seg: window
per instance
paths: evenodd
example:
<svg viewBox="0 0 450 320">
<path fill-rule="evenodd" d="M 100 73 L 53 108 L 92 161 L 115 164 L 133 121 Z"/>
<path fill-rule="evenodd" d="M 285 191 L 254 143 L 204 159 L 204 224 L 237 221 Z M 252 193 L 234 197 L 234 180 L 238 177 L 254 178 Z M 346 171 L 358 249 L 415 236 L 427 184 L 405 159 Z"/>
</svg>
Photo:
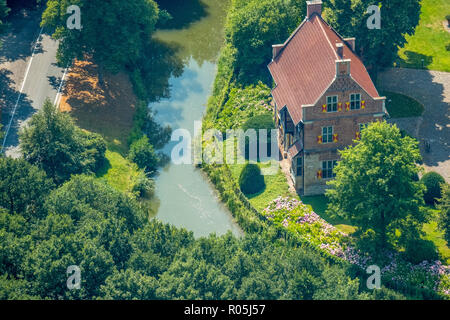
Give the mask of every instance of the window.
<svg viewBox="0 0 450 320">
<path fill-rule="evenodd" d="M 299 156 L 296 161 L 296 172 L 297 176 L 302 176 L 303 174 L 303 158 Z"/>
<path fill-rule="evenodd" d="M 338 98 L 337 96 L 328 96 L 327 99 L 327 112 L 337 112 Z"/>
<path fill-rule="evenodd" d="M 337 164 L 337 160 L 330 160 L 328 161 L 323 161 L 322 164 L 322 177 L 325 179 L 329 178 L 333 178 L 336 176 L 334 172 L 333 171 L 334 168 Z"/>
<path fill-rule="evenodd" d="M 329 143 L 333 142 L 333 127 L 331 126 L 329 127 L 322 127 L 322 143 Z"/>
<path fill-rule="evenodd" d="M 360 132 L 364 129 L 370 124 L 368 123 L 360 123 L 359 126 L 359 132 Z"/>
<path fill-rule="evenodd" d="M 351 94 L 350 97 L 350 106 L 351 110 L 356 110 L 361 108 L 361 95 L 359 94 Z"/>
</svg>

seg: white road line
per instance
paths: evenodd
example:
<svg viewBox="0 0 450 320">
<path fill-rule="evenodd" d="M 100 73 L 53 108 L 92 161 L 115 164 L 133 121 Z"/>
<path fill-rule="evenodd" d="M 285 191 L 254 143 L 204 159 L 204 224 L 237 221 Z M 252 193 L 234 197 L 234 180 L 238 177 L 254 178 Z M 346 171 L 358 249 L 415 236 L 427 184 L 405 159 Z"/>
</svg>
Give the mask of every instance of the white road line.
<svg viewBox="0 0 450 320">
<path fill-rule="evenodd" d="M 61 96 L 61 92 L 63 85 L 68 69 L 68 67 L 66 67 L 63 75 L 61 81 L 57 94 L 55 98 L 54 105 L 56 105 L 56 107 L 59 107 L 59 100 Z"/>
<path fill-rule="evenodd" d="M 26 81 L 34 56 L 37 47 L 40 41 L 39 41 L 43 31 L 43 27 L 42 27 L 37 38 L 36 43 L 33 49 L 32 53 L 25 75 L 19 94 L 18 99 L 17 97 L 16 103 L 13 109 L 13 112 L 10 119 L 7 129 L 5 133 L 4 138 L 0 152 L 1 153 L 3 152 L 7 137 L 12 124 L 13 119 L 15 115 L 16 111 L 18 105 L 25 85 Z"/>
</svg>

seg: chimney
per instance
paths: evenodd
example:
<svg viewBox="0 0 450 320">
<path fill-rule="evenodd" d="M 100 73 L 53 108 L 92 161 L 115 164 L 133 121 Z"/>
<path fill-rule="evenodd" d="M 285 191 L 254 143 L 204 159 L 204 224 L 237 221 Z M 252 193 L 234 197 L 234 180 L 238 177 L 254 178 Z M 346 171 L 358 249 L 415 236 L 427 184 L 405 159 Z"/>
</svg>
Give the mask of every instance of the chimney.
<svg viewBox="0 0 450 320">
<path fill-rule="evenodd" d="M 350 66 L 351 60 L 349 59 L 342 59 L 340 60 L 336 60 L 336 75 L 337 77 L 346 76 L 350 75 Z"/>
<path fill-rule="evenodd" d="M 309 1 L 306 1 L 307 5 L 307 19 L 310 19 L 314 13 L 317 13 L 319 15 L 321 15 L 322 11 L 322 1 L 320 0 L 313 0 Z"/>
<path fill-rule="evenodd" d="M 343 43 L 336 43 L 336 51 L 340 59 L 344 58 L 343 57 L 343 47 L 344 47 Z"/>
<path fill-rule="evenodd" d="M 284 44 L 278 44 L 276 45 L 272 45 L 273 51 L 273 59 L 272 57 L 273 61 L 278 55 L 284 47 Z"/>
<path fill-rule="evenodd" d="M 344 38 L 344 41 L 351 47 L 352 51 L 355 51 L 356 49 L 356 38 L 352 37 L 354 38 Z"/>
</svg>

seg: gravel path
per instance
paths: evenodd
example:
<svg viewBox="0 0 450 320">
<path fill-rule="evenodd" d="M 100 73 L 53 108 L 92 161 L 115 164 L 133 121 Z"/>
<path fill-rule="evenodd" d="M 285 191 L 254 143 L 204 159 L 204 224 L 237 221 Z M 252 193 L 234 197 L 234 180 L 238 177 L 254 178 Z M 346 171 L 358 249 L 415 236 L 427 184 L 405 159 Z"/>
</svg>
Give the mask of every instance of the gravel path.
<svg viewBox="0 0 450 320">
<path fill-rule="evenodd" d="M 435 71 L 398 68 L 387 70 L 379 74 L 378 81 L 380 89 L 400 93 L 412 97 L 424 105 L 425 110 L 422 117 L 414 118 L 390 119 L 400 127 L 420 140 L 420 146 L 426 171 L 435 171 L 439 173 L 450 183 L 450 73 Z M 423 139 L 429 139 L 431 146 L 431 152 L 427 154 L 424 150 Z"/>
</svg>

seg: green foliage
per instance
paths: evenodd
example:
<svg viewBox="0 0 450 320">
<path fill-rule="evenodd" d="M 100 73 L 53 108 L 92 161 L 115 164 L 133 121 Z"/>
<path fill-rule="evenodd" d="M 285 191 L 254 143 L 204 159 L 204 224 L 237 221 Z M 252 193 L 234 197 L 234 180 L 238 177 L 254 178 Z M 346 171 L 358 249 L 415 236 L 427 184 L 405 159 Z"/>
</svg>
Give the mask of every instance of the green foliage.
<svg viewBox="0 0 450 320">
<path fill-rule="evenodd" d="M 251 85 L 241 88 L 233 86 L 230 90 L 227 101 L 218 115 L 216 122 L 216 128 L 224 132 L 228 129 L 237 129 L 242 127 L 250 118 L 262 115 L 271 115 L 273 111 L 269 101 L 271 101 L 270 94 L 270 88 L 261 82 L 255 85 Z"/>
<path fill-rule="evenodd" d="M 153 0 L 134 0 L 126 1 L 114 0 L 105 5 L 103 0 L 76 0 L 69 3 L 64 0 L 49 0 L 42 16 L 42 25 L 54 31 L 53 37 L 60 40 L 57 58 L 60 63 L 65 66 L 75 58 L 83 59 L 85 54 L 92 55 L 95 61 L 100 67 L 113 72 L 118 72 L 126 66 L 135 64 L 142 53 L 145 46 L 148 42 L 158 20 L 159 12 L 157 5 Z M 81 10 L 81 18 L 82 30 L 71 30 L 66 27 L 66 20 L 70 16 L 66 14 L 68 5 L 78 5 Z"/>
<path fill-rule="evenodd" d="M 5 19 L 7 16 L 10 10 L 7 5 L 7 4 L 6 0 L 0 0 L 0 34 L 6 30 L 7 24 L 5 23 Z M 1 42 L 0 45 L 1 47 Z"/>
<path fill-rule="evenodd" d="M 242 192 L 247 195 L 251 194 L 255 194 L 261 191 L 265 188 L 264 176 L 261 173 L 259 166 L 255 164 L 247 164 L 243 169 L 240 175 L 239 180 L 239 185 Z"/>
<path fill-rule="evenodd" d="M 357 51 L 362 54 L 362 57 L 367 67 L 374 69 L 378 67 L 389 67 L 397 56 L 398 47 L 402 47 L 406 42 L 406 35 L 410 35 L 414 34 L 415 29 L 419 22 L 420 10 L 420 0 L 382 0 L 374 2 L 371 0 L 330 0 L 327 4 L 324 10 L 324 16 L 331 26 L 339 32 L 344 37 L 356 37 Z M 381 29 L 367 29 L 367 21 L 370 16 L 366 9 L 373 4 L 381 6 Z"/>
<path fill-rule="evenodd" d="M 153 197 L 155 189 L 155 185 L 154 180 L 153 180 L 144 172 L 140 172 L 133 186 L 132 191 L 132 192 L 137 193 L 139 197 L 145 197 L 149 198 Z"/>
<path fill-rule="evenodd" d="M 131 144 L 140 139 L 145 135 L 148 137 L 149 142 L 153 145 L 154 149 L 158 150 L 164 147 L 169 141 L 171 136 L 172 130 L 169 125 L 164 127 L 159 124 L 155 119 L 155 115 L 153 111 L 149 109 L 146 103 L 142 101 L 140 101 L 137 106 L 137 109 L 134 116 L 133 124 L 133 128 L 128 139 L 128 143 Z"/>
<path fill-rule="evenodd" d="M 149 143 L 149 139 L 144 135 L 143 137 L 136 141 L 131 144 L 128 156 L 129 159 L 138 165 L 139 168 L 144 169 L 148 172 L 152 172 L 155 171 L 158 165 L 159 161 L 158 155 L 155 152 L 153 146 Z"/>
<path fill-rule="evenodd" d="M 439 174 L 435 172 L 426 172 L 422 177 L 420 181 L 424 184 L 425 188 L 424 199 L 426 203 L 430 204 L 434 204 L 437 200 L 437 199 L 441 198 L 441 184 L 445 184 L 445 179 Z"/>
<path fill-rule="evenodd" d="M 265 114 L 261 115 L 258 115 L 251 118 L 246 121 L 242 127 L 243 130 L 246 131 L 250 129 L 256 130 L 256 134 L 257 138 L 256 143 L 257 143 L 256 148 L 258 161 L 262 161 L 260 159 L 261 156 L 265 157 L 266 154 L 261 154 L 260 147 L 260 138 L 261 140 L 259 129 L 267 130 L 266 140 L 267 144 L 267 156 L 271 156 L 272 151 L 271 148 L 271 130 L 276 128 L 275 127 L 273 119 L 273 115 L 269 114 Z M 249 159 L 250 155 L 250 138 L 245 138 L 245 144 L 241 146 L 246 159 Z"/>
<path fill-rule="evenodd" d="M 252 81 L 262 75 L 267 74 L 266 66 L 270 61 L 273 44 L 283 43 L 289 36 L 292 31 L 300 24 L 305 13 L 305 5 L 304 1 L 294 0 L 254 0 L 250 1 L 246 0 L 234 0 L 232 6 L 231 12 L 228 16 L 226 24 L 226 40 L 237 50 L 236 63 L 236 72 L 239 76 L 239 79 Z"/>
<path fill-rule="evenodd" d="M 32 117 L 28 125 L 20 133 L 20 146 L 24 156 L 25 160 L 40 167 L 58 184 L 68 180 L 72 174 L 89 173 L 96 171 L 103 162 L 106 149 L 106 144 L 103 139 L 97 134 L 84 132 L 74 124 L 69 115 L 62 113 L 47 99 L 44 104 L 43 108 Z"/>
<path fill-rule="evenodd" d="M 14 159 L 7 157 L 5 158 L 0 158 L 0 207 L 8 209 L 11 214 L 16 212 L 24 215 L 28 220 L 34 218 L 42 217 L 43 213 L 43 204 L 53 186 L 52 180 L 48 179 L 44 171 L 41 170 L 22 159 Z"/>
<path fill-rule="evenodd" d="M 438 260 L 439 257 L 437 252 L 436 247 L 432 241 L 419 239 L 415 239 L 408 242 L 406 245 L 405 255 L 407 260 L 415 264 L 417 264 L 423 261 L 433 261 Z"/>
<path fill-rule="evenodd" d="M 448 245 L 450 245 L 450 185 L 446 184 L 443 184 L 442 189 L 442 197 L 439 201 L 438 206 L 439 211 L 440 209 L 439 216 L 439 225 L 440 229 L 444 231 L 444 235 L 445 239 L 446 240 Z"/>
<path fill-rule="evenodd" d="M 101 286 L 101 299 L 112 300 L 155 300 L 156 296 L 155 292 L 158 285 L 158 281 L 152 277 L 144 275 L 131 269 L 125 269 L 127 270 L 116 271 L 105 280 L 105 284 Z"/>
<path fill-rule="evenodd" d="M 78 221 L 84 217 L 87 213 L 100 213 L 106 217 L 113 217 L 117 219 L 125 219 L 127 228 L 130 232 L 142 226 L 146 218 L 138 209 L 135 202 L 122 193 L 113 189 L 105 183 L 101 183 L 93 177 L 80 175 L 81 176 L 75 176 L 69 181 L 65 183 L 59 188 L 53 191 L 46 203 L 47 211 L 59 214 L 68 214 L 74 221 Z"/>
<path fill-rule="evenodd" d="M 413 179 L 419 170 L 416 164 L 421 158 L 417 142 L 409 137 L 401 137 L 399 129 L 384 122 L 378 122 L 370 125 L 362 132 L 361 139 L 356 145 L 347 148 L 341 152 L 341 159 L 335 169 L 336 179 L 327 183 L 332 187 L 326 193 L 330 200 L 328 207 L 329 213 L 348 219 L 351 223 L 359 227 L 360 235 L 371 229 L 375 232 L 378 249 L 386 248 L 388 244 L 397 241 L 404 244 L 410 239 L 415 239 L 419 237 L 422 223 L 425 222 L 425 212 L 420 208 L 423 204 L 423 185 Z M 401 231 L 401 237 L 396 234 L 397 229 Z"/>
</svg>

